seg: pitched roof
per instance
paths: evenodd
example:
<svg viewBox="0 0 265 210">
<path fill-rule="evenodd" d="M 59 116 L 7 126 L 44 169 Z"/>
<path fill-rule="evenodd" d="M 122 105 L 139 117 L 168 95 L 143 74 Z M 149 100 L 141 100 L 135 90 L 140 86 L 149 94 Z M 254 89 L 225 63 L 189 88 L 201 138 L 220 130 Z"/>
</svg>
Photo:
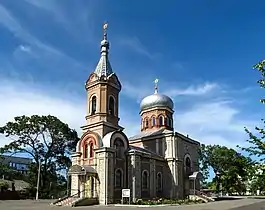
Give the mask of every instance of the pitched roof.
<svg viewBox="0 0 265 210">
<path fill-rule="evenodd" d="M 152 151 L 145 148 L 135 146 L 131 145 L 129 147 L 129 151 L 128 149 L 129 153 L 131 151 L 137 151 L 142 153 L 151 155 L 156 157 L 163 158 L 165 158 L 156 153 Z"/>
<path fill-rule="evenodd" d="M 129 138 L 129 141 L 140 139 L 144 137 L 147 137 L 159 135 L 163 133 L 165 129 L 163 128 L 162 128 L 158 130 L 154 130 L 142 132 Z"/>
</svg>

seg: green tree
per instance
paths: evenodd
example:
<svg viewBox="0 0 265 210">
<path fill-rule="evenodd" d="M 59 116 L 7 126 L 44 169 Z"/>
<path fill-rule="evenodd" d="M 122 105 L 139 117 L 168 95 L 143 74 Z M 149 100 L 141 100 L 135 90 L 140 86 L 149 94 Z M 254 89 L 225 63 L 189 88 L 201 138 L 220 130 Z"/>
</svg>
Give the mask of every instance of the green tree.
<svg viewBox="0 0 265 210">
<path fill-rule="evenodd" d="M 236 192 L 240 193 L 245 191 L 245 187 L 244 183 L 248 178 L 249 169 L 252 165 L 252 160 L 248 157 L 246 157 L 232 149 L 230 149 L 224 146 L 216 145 L 202 145 L 201 158 L 201 163 L 205 172 L 211 168 L 213 169 L 215 176 L 212 181 L 216 183 L 216 189 L 219 193 L 220 189 L 220 184 L 222 184 L 222 188 L 229 193 Z"/>
<path fill-rule="evenodd" d="M 200 171 L 202 174 L 201 184 L 202 188 L 208 188 L 209 181 L 208 183 L 207 180 L 209 177 L 209 166 L 207 160 L 206 146 L 203 143 L 200 147 L 199 154 L 199 163 Z"/>
<path fill-rule="evenodd" d="M 3 179 L 14 180 L 16 179 L 25 180 L 25 176 L 21 173 L 16 170 L 15 168 L 11 167 L 8 165 L 3 163 L 4 161 L 4 157 L 2 156 L 0 156 L 0 179 L 3 178 Z"/>
<path fill-rule="evenodd" d="M 263 118 L 262 121 L 263 126 L 261 127 L 255 127 L 257 134 L 252 133 L 249 129 L 245 128 L 245 130 L 247 133 L 249 137 L 249 138 L 247 141 L 251 146 L 247 148 L 240 148 L 246 151 L 251 155 L 252 155 L 256 156 L 260 158 L 260 161 L 264 161 L 265 159 L 265 140 L 264 142 L 265 136 L 265 121 Z M 252 67 L 257 70 L 261 73 L 261 78 L 257 81 L 261 88 L 265 88 L 265 60 L 264 60 L 253 66 L 255 67 Z M 265 99 L 261 99 L 260 102 L 264 104 L 265 103 Z"/>
<path fill-rule="evenodd" d="M 253 169 L 250 175 L 249 184 L 249 188 L 251 192 L 255 194 L 258 191 L 256 190 L 265 191 L 265 168 L 263 164 L 256 164 L 252 167 Z"/>
<path fill-rule="evenodd" d="M 32 186 L 36 186 L 36 179 L 39 163 L 41 166 L 40 189 L 41 195 L 46 196 L 51 189 L 51 185 L 55 185 L 54 187 L 58 186 L 58 179 L 62 178 L 58 175 L 61 171 L 66 169 L 71 165 L 70 152 L 74 150 L 79 139 L 76 131 L 72 129 L 66 124 L 62 122 L 57 118 L 51 115 L 43 116 L 34 115 L 32 116 L 23 116 L 15 117 L 14 122 L 9 122 L 4 126 L 0 128 L 0 134 L 4 134 L 6 137 L 11 139 L 11 142 L 2 148 L 2 152 L 21 153 L 27 153 L 34 159 L 34 163 L 30 167 L 29 182 Z"/>
</svg>

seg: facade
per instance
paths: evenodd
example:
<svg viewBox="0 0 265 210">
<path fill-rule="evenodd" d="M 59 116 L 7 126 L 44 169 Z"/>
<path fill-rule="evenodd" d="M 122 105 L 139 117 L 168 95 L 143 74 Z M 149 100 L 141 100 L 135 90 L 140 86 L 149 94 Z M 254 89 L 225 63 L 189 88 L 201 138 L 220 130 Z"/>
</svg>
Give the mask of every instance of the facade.
<svg viewBox="0 0 265 210">
<path fill-rule="evenodd" d="M 109 49 L 109 43 L 105 28 L 103 40 L 101 42 L 101 57 L 94 72 L 92 72 L 86 82 L 85 86 L 87 93 L 87 107 L 86 124 L 82 127 L 83 134 L 76 148 L 76 152 L 72 153 L 72 165 L 68 172 L 71 177 L 71 195 L 78 195 L 89 198 L 98 198 L 100 204 L 105 204 L 116 202 L 120 202 L 122 197 L 122 189 L 130 189 L 131 197 L 134 202 L 136 199 L 163 198 L 183 198 L 189 194 L 190 189 L 199 189 L 199 182 L 197 178 L 199 168 L 198 161 L 198 151 L 200 143 L 188 137 L 174 131 L 173 124 L 174 103 L 169 97 L 158 93 L 157 82 L 153 94 L 144 98 L 141 103 L 140 108 L 141 125 L 139 125 L 139 134 L 128 138 L 124 132 L 124 128 L 119 125 L 119 94 L 122 87 L 118 77 L 113 71 L 108 57 Z"/>
<path fill-rule="evenodd" d="M 0 155 L 0 162 L 3 164 L 9 165 L 11 167 L 15 169 L 25 175 L 28 173 L 28 168 L 31 163 L 32 163 L 32 159 L 28 158 L 21 157 L 9 156 L 2 155 L 1 157 Z"/>
</svg>

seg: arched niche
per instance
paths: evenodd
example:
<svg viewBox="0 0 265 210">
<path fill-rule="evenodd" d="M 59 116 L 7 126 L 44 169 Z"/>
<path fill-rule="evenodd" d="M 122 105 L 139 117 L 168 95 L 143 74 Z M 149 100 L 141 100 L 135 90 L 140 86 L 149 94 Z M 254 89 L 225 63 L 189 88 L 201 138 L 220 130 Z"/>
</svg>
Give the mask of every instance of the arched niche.
<svg viewBox="0 0 265 210">
<path fill-rule="evenodd" d="M 77 142 L 76 151 L 78 152 L 82 152 L 82 153 L 84 152 L 83 149 L 85 146 L 86 144 L 88 148 L 90 146 L 92 145 L 90 145 L 92 142 L 93 146 L 93 150 L 94 149 L 98 148 L 102 146 L 102 142 L 100 137 L 97 133 L 89 131 L 88 131 L 84 133 L 81 137 L 78 143 Z"/>
<path fill-rule="evenodd" d="M 103 147 L 109 147 L 113 148 L 115 147 L 115 143 L 114 145 L 116 139 L 120 139 L 123 143 L 125 151 L 126 150 L 128 149 L 129 143 L 127 136 L 121 131 L 114 131 L 109 133 L 108 133 L 103 137 L 102 141 Z"/>
<path fill-rule="evenodd" d="M 149 188 L 149 172 L 147 170 L 143 170 L 145 171 L 142 171 L 142 190 L 148 190 Z"/>
<path fill-rule="evenodd" d="M 109 96 L 108 106 L 109 114 L 111 115 L 115 115 L 116 114 L 115 111 L 116 106 L 115 105 L 115 100 L 114 96 L 110 95 L 112 96 Z"/>
<path fill-rule="evenodd" d="M 183 162 L 184 160 L 184 166 L 186 167 L 190 167 L 191 169 L 192 165 L 192 160 L 190 154 L 186 153 L 184 156 Z"/>
<path fill-rule="evenodd" d="M 97 99 L 96 95 L 92 95 L 94 96 L 91 96 L 90 105 L 91 115 L 94 115 L 97 111 Z"/>
<path fill-rule="evenodd" d="M 144 120 L 144 128 L 148 128 L 149 126 L 149 118 L 147 116 Z"/>
<path fill-rule="evenodd" d="M 158 118 L 158 122 L 159 126 L 163 126 L 164 124 L 164 116 L 163 115 L 159 115 Z"/>
<path fill-rule="evenodd" d="M 193 163 L 192 165 L 192 160 L 190 154 L 189 155 L 188 153 L 184 155 L 183 163 L 184 169 L 186 175 L 190 175 L 192 173 Z"/>
<path fill-rule="evenodd" d="M 156 126 L 156 118 L 157 117 L 153 116 L 151 118 L 151 125 L 152 127 Z"/>
</svg>

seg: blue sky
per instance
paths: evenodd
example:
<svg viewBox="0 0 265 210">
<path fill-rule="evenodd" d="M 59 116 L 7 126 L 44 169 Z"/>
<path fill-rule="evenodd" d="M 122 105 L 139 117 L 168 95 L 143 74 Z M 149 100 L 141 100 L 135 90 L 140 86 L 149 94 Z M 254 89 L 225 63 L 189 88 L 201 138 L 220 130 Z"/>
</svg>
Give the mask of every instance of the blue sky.
<svg viewBox="0 0 265 210">
<path fill-rule="evenodd" d="M 1 125 L 18 115 L 27 114 L 53 114 L 80 132 L 79 128 L 84 122 L 86 98 L 84 83 L 90 74 L 95 68 L 100 56 L 99 46 L 102 36 L 102 22 L 109 21 L 108 36 L 111 44 L 110 59 L 113 69 L 119 77 L 123 87 L 120 97 L 120 110 L 121 124 L 129 136 L 140 131 L 139 102 L 145 96 L 153 93 L 153 79 L 160 78 L 159 91 L 172 97 L 175 104 L 174 129 L 207 144 L 220 144 L 233 147 L 244 144 L 247 137 L 244 131 L 244 126 L 252 127 L 259 124 L 263 108 L 259 101 L 262 96 L 262 92 L 256 83 L 260 75 L 252 69 L 252 65 L 264 58 L 265 17 L 263 9 L 265 5 L 265 1 L 259 0 L 241 2 L 233 1 L 188 0 L 184 1 L 172 0 L 163 1 L 159 0 L 145 1 L 136 0 L 132 1 L 82 0 L 76 1 L 64 0 L 22 0 L 18 1 L 0 0 L 0 82 L 0 121 Z M 6 139 L 1 141 L 0 145 L 7 143 Z"/>
</svg>

